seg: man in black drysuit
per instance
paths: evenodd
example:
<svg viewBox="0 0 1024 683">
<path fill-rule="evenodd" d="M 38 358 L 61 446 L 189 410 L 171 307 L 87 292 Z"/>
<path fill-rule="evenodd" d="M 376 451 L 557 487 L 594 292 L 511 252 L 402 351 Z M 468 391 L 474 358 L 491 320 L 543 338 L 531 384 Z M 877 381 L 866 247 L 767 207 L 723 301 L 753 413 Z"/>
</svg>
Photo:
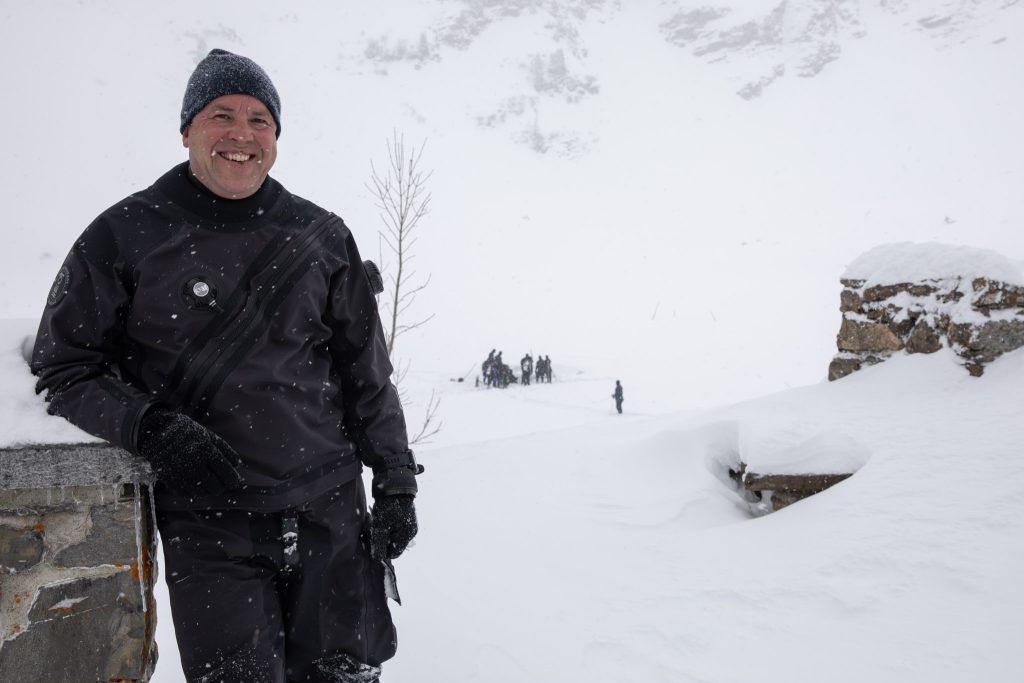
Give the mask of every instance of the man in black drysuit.
<svg viewBox="0 0 1024 683">
<path fill-rule="evenodd" d="M 265 72 L 250 59 L 215 49 L 197 65 L 184 94 L 180 132 L 190 160 L 172 168 L 151 186 L 116 203 L 92 222 L 71 249 L 49 293 L 31 363 L 40 391 L 48 390 L 49 411 L 150 461 L 158 477 L 155 498 L 174 622 L 185 676 L 190 683 L 377 682 L 381 664 L 395 654 L 397 638 L 386 601 L 386 573 L 391 588 L 390 560 L 402 553 L 418 530 L 413 502 L 419 468 L 413 458 L 372 289 L 351 234 L 340 218 L 289 192 L 269 176 L 281 127 L 279 95 Z M 364 465 L 373 469 L 373 511 L 369 515 L 360 473 Z"/>
<path fill-rule="evenodd" d="M 619 380 L 616 380 L 616 384 L 612 398 L 614 399 L 617 411 L 620 414 L 622 414 L 622 404 L 624 400 L 624 392 Z"/>
</svg>

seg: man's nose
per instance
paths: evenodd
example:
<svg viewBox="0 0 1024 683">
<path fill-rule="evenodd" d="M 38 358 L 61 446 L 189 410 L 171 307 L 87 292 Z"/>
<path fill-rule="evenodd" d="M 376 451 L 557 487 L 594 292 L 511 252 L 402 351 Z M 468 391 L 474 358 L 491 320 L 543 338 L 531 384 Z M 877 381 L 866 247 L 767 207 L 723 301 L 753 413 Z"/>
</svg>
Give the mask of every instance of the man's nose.
<svg viewBox="0 0 1024 683">
<path fill-rule="evenodd" d="M 240 118 L 236 118 L 233 123 L 228 132 L 229 139 L 236 141 L 248 141 L 254 139 L 254 130 L 247 120 Z"/>
</svg>

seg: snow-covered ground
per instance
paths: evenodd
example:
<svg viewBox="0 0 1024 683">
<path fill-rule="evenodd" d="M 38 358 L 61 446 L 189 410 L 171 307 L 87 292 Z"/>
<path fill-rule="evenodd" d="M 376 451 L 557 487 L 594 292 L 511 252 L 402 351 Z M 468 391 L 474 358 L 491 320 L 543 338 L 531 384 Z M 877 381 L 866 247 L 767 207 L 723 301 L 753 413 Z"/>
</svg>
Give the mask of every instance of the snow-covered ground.
<svg viewBox="0 0 1024 683">
<path fill-rule="evenodd" d="M 286 187 L 343 215 L 368 257 L 378 257 L 376 209 L 365 185 L 393 130 L 425 148 L 434 200 L 419 243 L 418 267 L 432 278 L 416 307 L 437 317 L 399 342 L 398 354 L 414 362 L 405 385 L 411 422 L 417 422 L 431 390 L 442 393 L 443 432 L 417 452 L 424 463 L 418 543 L 396 563 L 405 606 L 394 609 L 402 643 L 384 678 L 390 683 L 493 682 L 998 681 L 1017 679 L 1016 645 L 1022 641 L 1024 351 L 1002 357 L 979 379 L 970 378 L 947 351 L 929 357 L 899 357 L 831 384 L 823 382 L 839 323 L 839 278 L 875 245 L 898 242 L 965 244 L 1024 259 L 1021 111 L 1024 107 L 1024 4 L 1004 0 L 891 2 L 852 0 L 614 2 L 603 0 L 386 0 L 373 3 L 213 3 L 185 0 L 167 6 L 116 0 L 17 2 L 0 5 L 6 159 L 0 171 L 5 210 L 0 257 L 0 440 L 82 437 L 43 412 L 19 353 L 67 248 L 94 215 L 186 157 L 177 134 L 180 95 L 195 62 L 213 46 L 248 54 L 266 67 L 282 94 L 283 133 L 274 174 Z M 807 461 L 859 469 L 856 475 L 827 492 L 774 514 L 755 518 L 722 473 L 735 460 L 779 466 Z M 514 363 L 527 351 L 553 358 L 554 384 L 489 391 L 473 387 L 477 367 L 492 347 Z M 157 683 L 182 683 L 165 596 L 161 594 Z M 610 396 L 617 378 L 626 387 L 625 415 L 617 416 Z"/>
<path fill-rule="evenodd" d="M 417 545 L 397 563 L 405 604 L 396 611 L 402 644 L 389 681 L 587 682 L 914 681 L 1016 680 L 1016 651 L 1023 635 L 1024 564 L 1023 351 L 1002 358 L 976 381 L 945 351 L 930 357 L 903 356 L 841 380 L 795 389 L 707 413 L 653 417 L 630 414 L 629 386 L 624 416 L 613 415 L 610 380 L 585 376 L 550 385 L 479 392 L 469 387 L 446 394 L 446 414 L 457 416 L 466 442 L 428 452 L 419 508 L 423 531 Z M 779 512 L 756 518 L 730 484 L 724 469 L 739 459 L 751 464 L 799 461 L 809 456 L 861 467 L 850 480 Z M 520 434 L 490 433 L 495 415 L 520 426 Z M 552 412 L 566 418 L 562 428 L 548 419 Z"/>
<path fill-rule="evenodd" d="M 655 402 L 627 391 L 624 416 L 614 414 L 611 378 L 580 370 L 551 384 L 496 390 L 455 383 L 444 392 L 446 426 L 435 445 L 420 452 L 427 467 L 418 504 L 422 532 L 414 546 L 396 562 L 405 606 L 393 608 L 401 641 L 399 656 L 386 668 L 388 681 L 586 682 L 877 681 L 1014 681 L 1017 647 L 1024 634 L 1024 585 L 1023 421 L 1024 351 L 1003 356 L 979 379 L 970 377 L 949 350 L 930 356 L 900 356 L 834 383 L 818 383 L 704 413 L 660 415 L 641 412 Z M 857 471 L 853 477 L 810 499 L 766 516 L 737 492 L 725 471 L 739 461 L 780 471 L 813 462 L 817 471 Z M 182 683 L 163 585 L 159 587 L 158 682 Z M 32 384 L 18 352 L 23 325 L 4 325 L 4 386 Z M 65 429 L 63 421 L 43 416 L 41 400 L 27 400 L 17 408 L 39 435 Z"/>
</svg>

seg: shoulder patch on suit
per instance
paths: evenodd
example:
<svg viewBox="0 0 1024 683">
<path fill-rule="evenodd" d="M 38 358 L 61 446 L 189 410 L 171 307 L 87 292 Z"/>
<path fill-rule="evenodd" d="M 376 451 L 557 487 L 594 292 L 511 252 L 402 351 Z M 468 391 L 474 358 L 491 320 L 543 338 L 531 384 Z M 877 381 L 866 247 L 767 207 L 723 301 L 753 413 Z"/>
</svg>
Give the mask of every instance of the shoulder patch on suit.
<svg viewBox="0 0 1024 683">
<path fill-rule="evenodd" d="M 68 291 L 70 284 L 70 271 L 67 265 L 63 265 L 57 274 L 49 292 L 47 300 L 49 305 L 53 306 L 57 304 L 64 298 Z"/>
</svg>

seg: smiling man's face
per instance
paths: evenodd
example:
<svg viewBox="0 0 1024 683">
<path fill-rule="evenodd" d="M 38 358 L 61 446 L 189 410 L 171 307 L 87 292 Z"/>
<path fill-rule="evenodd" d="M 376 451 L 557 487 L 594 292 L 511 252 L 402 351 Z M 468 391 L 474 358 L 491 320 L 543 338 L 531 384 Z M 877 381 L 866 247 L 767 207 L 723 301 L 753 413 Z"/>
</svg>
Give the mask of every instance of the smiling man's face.
<svg viewBox="0 0 1024 683">
<path fill-rule="evenodd" d="M 200 111 L 183 133 L 183 144 L 189 151 L 189 160 L 192 173 L 214 194 L 227 199 L 241 199 L 255 194 L 266 178 L 276 159 L 276 124 L 269 110 L 259 99 L 243 94 L 232 94 L 216 98 Z"/>
</svg>

